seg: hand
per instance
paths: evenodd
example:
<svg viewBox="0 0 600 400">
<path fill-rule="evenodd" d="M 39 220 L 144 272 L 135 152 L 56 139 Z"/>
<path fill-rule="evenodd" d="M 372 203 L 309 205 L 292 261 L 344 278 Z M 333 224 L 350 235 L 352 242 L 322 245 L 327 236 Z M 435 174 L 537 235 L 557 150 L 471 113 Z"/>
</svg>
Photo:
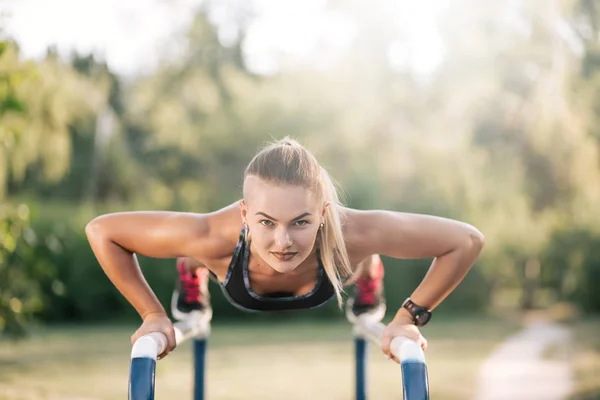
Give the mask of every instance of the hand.
<svg viewBox="0 0 600 400">
<path fill-rule="evenodd" d="M 155 312 L 157 313 L 151 313 L 145 316 L 142 324 L 131 337 L 131 343 L 133 343 L 142 336 L 150 333 L 159 332 L 164 334 L 167 338 L 167 348 L 157 357 L 159 360 L 165 357 L 169 353 L 175 349 L 176 345 L 174 328 L 171 321 L 165 313 Z"/>
<path fill-rule="evenodd" d="M 418 328 L 414 324 L 411 318 L 407 318 L 402 316 L 396 316 L 386 327 L 383 333 L 381 347 L 384 354 L 398 363 L 400 362 L 391 352 L 390 345 L 393 338 L 400 336 L 406 337 L 418 343 L 424 352 L 427 347 L 427 341 L 421 334 Z"/>
</svg>

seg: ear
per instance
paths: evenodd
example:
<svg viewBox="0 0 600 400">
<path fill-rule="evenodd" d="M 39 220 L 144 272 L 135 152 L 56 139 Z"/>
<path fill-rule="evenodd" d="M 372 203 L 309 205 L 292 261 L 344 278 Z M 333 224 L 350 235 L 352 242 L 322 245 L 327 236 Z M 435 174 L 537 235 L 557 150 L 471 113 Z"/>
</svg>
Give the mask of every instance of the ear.
<svg viewBox="0 0 600 400">
<path fill-rule="evenodd" d="M 331 203 L 330 201 L 326 201 L 324 205 L 322 211 L 321 215 L 322 215 L 323 220 L 325 220 L 326 212 Z"/>
<path fill-rule="evenodd" d="M 240 202 L 241 216 L 243 223 L 247 225 L 247 206 L 246 202 L 242 199 Z"/>
</svg>

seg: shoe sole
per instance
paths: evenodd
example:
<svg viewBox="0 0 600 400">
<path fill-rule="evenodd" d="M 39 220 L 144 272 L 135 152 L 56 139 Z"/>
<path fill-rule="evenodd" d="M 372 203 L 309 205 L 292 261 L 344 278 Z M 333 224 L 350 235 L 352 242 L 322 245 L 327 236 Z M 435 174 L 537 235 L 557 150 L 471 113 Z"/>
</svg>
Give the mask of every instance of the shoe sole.
<svg viewBox="0 0 600 400">
<path fill-rule="evenodd" d="M 355 323 L 359 317 L 364 318 L 366 317 L 370 320 L 378 322 L 382 321 L 385 316 L 386 310 L 386 302 L 381 302 L 378 307 L 372 310 L 356 315 L 352 310 L 354 303 L 354 298 L 348 298 L 346 305 L 346 316 L 349 322 Z"/>
<path fill-rule="evenodd" d="M 211 321 L 212 317 L 212 307 L 205 307 L 203 311 L 198 310 L 194 310 L 190 312 L 182 312 L 177 309 L 177 303 L 179 295 L 179 291 L 175 290 L 172 295 L 171 304 L 171 313 L 174 319 L 180 321 L 186 321 L 192 319 L 199 319 Z"/>
</svg>

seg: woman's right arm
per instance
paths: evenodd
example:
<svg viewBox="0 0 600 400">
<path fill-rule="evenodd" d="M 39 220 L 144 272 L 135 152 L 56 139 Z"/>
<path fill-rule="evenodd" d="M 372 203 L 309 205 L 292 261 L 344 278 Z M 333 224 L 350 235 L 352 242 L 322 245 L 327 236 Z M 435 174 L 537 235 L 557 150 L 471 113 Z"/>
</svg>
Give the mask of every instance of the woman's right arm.
<svg viewBox="0 0 600 400">
<path fill-rule="evenodd" d="M 191 256 L 201 261 L 211 257 L 223 247 L 223 241 L 218 239 L 212 230 L 209 214 L 201 214 L 170 212 L 130 212 L 103 215 L 89 222 L 86 227 L 86 233 L 92 249 L 103 270 L 115 286 L 137 311 L 144 321 L 150 316 L 167 317 L 166 312 L 142 275 L 135 253 L 156 258 L 174 258 L 184 256 Z M 174 346 L 174 338 L 169 338 L 169 352 Z"/>
</svg>

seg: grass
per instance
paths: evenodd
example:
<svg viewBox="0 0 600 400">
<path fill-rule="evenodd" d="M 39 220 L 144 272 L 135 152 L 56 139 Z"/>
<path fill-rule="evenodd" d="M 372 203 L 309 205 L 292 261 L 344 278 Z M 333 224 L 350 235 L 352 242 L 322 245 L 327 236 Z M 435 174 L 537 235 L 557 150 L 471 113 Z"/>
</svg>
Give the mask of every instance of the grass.
<svg viewBox="0 0 600 400">
<path fill-rule="evenodd" d="M 344 321 L 325 322 L 296 322 L 252 324 L 220 324 L 213 327 L 207 355 L 207 400 L 238 399 L 353 399 L 353 344 L 349 325 Z M 46 328 L 37 332 L 28 340 L 16 343 L 0 342 L 0 400 L 45 399 L 83 400 L 100 399 L 124 399 L 127 392 L 130 344 L 128 339 L 136 326 L 70 327 Z M 518 323 L 491 317 L 459 317 L 445 320 L 440 318 L 421 330 L 430 343 L 427 355 L 432 398 L 439 400 L 468 399 L 474 395 L 478 367 L 496 344 L 519 329 Z M 157 365 L 156 399 L 192 399 L 191 343 L 187 342 Z M 368 364 L 370 400 L 399 398 L 402 391 L 398 366 L 384 359 L 379 349 L 371 345 Z"/>
<path fill-rule="evenodd" d="M 574 351 L 573 364 L 576 390 L 569 400 L 600 400 L 600 316 L 588 317 L 575 321 L 571 325 L 574 336 Z"/>
</svg>

